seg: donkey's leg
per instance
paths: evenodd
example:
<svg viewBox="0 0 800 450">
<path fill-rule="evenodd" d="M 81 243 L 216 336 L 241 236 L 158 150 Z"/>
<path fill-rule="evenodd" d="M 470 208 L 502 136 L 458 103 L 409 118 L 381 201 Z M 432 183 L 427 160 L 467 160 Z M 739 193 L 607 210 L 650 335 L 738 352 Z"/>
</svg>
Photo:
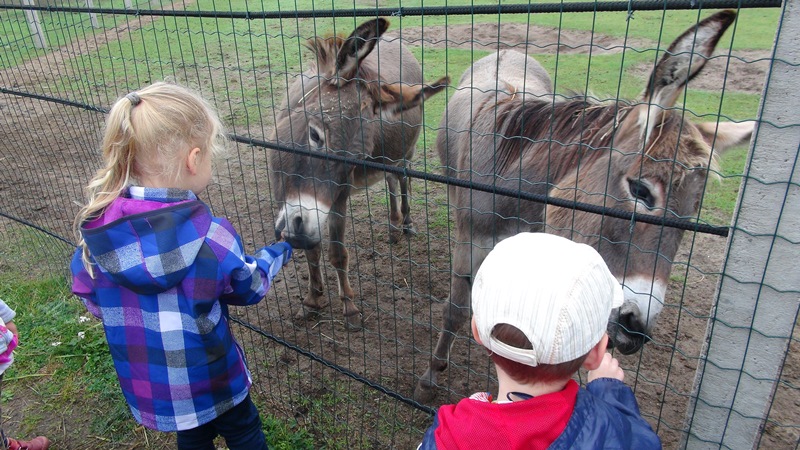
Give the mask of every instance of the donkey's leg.
<svg viewBox="0 0 800 450">
<path fill-rule="evenodd" d="M 448 364 L 450 350 L 454 342 L 457 333 L 469 319 L 470 313 L 470 281 L 468 277 L 464 277 L 453 274 L 451 278 L 451 293 L 448 301 L 443 308 L 442 326 L 436 346 L 431 358 L 429 366 L 426 371 L 418 381 L 413 397 L 418 401 L 424 403 L 430 402 L 435 397 L 438 380 L 438 376 L 445 370 Z"/>
<path fill-rule="evenodd" d="M 405 176 L 400 176 L 399 178 L 401 197 L 401 211 L 403 218 L 403 232 L 408 235 L 415 235 L 416 231 L 410 213 L 411 180 Z"/>
<path fill-rule="evenodd" d="M 451 289 L 449 297 L 443 308 L 442 325 L 438 340 L 430 361 L 429 366 L 418 382 L 414 394 L 416 400 L 422 402 L 429 402 L 435 397 L 438 377 L 448 365 L 449 355 L 457 333 L 463 326 L 470 316 L 471 269 L 470 244 L 457 244 L 453 252 L 453 272 L 451 276 Z"/>
<path fill-rule="evenodd" d="M 340 298 L 342 302 L 346 329 L 353 331 L 360 330 L 362 326 L 362 317 L 361 313 L 353 301 L 355 294 L 350 284 L 348 275 L 349 255 L 344 243 L 346 220 L 345 212 L 348 195 L 342 194 L 332 207 L 328 222 L 330 239 L 329 256 L 331 263 L 336 270 Z"/>
<path fill-rule="evenodd" d="M 389 233 L 389 243 L 394 244 L 400 241 L 402 231 L 402 224 L 403 216 L 401 215 L 401 211 L 398 207 L 398 196 L 403 194 L 398 187 L 402 188 L 402 184 L 399 185 L 397 175 L 390 173 L 386 173 L 386 181 L 389 193 L 390 218 Z"/>
<path fill-rule="evenodd" d="M 322 245 L 318 245 L 313 248 L 305 251 L 309 272 L 309 291 L 302 303 L 301 310 L 296 314 L 295 319 L 300 320 L 309 320 L 316 319 L 319 315 L 319 311 L 329 305 L 329 302 L 323 298 L 323 287 L 320 263 L 322 249 Z"/>
</svg>

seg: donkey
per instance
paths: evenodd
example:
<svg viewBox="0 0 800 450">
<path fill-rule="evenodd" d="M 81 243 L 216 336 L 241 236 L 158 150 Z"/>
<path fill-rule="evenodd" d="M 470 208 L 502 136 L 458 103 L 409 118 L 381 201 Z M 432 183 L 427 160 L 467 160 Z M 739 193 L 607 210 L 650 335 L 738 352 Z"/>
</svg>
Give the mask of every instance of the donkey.
<svg viewBox="0 0 800 450">
<path fill-rule="evenodd" d="M 554 95 L 550 77 L 535 59 L 508 49 L 481 59 L 465 72 L 445 111 L 437 138 L 437 148 L 445 175 L 522 192 L 664 217 L 691 218 L 697 213 L 709 171 L 716 168 L 715 153 L 749 139 L 754 123 L 708 123 L 696 125 L 684 119 L 682 111 L 671 109 L 686 83 L 700 72 L 724 31 L 736 18 L 734 11 L 722 11 L 700 22 L 674 41 L 655 68 L 639 103 L 620 101 L 600 103 L 583 96 L 567 98 Z M 608 330 L 613 345 L 625 355 L 639 351 L 653 328 L 663 304 L 671 266 L 683 234 L 681 230 L 620 219 L 471 190 L 450 185 L 449 194 L 455 217 L 450 298 L 443 308 L 443 325 L 428 368 L 416 385 L 415 399 L 425 402 L 433 399 L 438 376 L 446 368 L 453 339 L 470 315 L 471 280 L 489 251 L 501 240 L 523 231 L 555 233 L 596 247 L 624 288 L 626 302 L 611 314 Z M 531 258 L 548 258 L 545 253 Z"/>
<path fill-rule="evenodd" d="M 290 84 L 283 108 L 277 115 L 273 141 L 280 145 L 321 155 L 333 155 L 392 165 L 401 165 L 413 156 L 421 125 L 421 105 L 426 99 L 445 88 L 449 81 L 446 77 L 429 86 L 423 85 L 422 70 L 417 60 L 400 41 L 380 38 L 389 26 L 388 20 L 378 18 L 359 25 L 348 38 L 338 36 L 310 39 L 306 46 L 316 55 L 316 62 Z M 285 238 L 293 247 L 305 250 L 309 268 L 310 286 L 297 319 L 305 320 L 316 316 L 329 303 L 323 299 L 323 284 L 320 266 L 322 234 L 327 223 L 329 234 L 329 259 L 336 270 L 340 298 L 343 304 L 346 329 L 361 329 L 361 313 L 353 301 L 355 295 L 348 278 L 348 254 L 344 241 L 347 202 L 352 189 L 371 185 L 385 179 L 389 190 L 390 220 L 390 242 L 397 242 L 400 235 L 414 233 L 409 204 L 409 182 L 406 177 L 348 164 L 339 160 L 272 151 L 268 155 L 272 193 L 280 209 L 275 222 L 276 239 Z"/>
</svg>

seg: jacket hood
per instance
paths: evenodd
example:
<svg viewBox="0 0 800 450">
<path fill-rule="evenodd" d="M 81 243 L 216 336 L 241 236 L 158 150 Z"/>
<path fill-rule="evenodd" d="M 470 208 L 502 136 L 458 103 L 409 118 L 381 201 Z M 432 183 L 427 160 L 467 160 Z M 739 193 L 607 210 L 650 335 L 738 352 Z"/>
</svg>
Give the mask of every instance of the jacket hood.
<svg viewBox="0 0 800 450">
<path fill-rule="evenodd" d="M 156 294 L 170 289 L 183 280 L 193 264 L 204 242 L 213 219 L 207 206 L 199 200 L 190 200 L 177 203 L 164 203 L 148 201 L 137 201 L 146 203 L 145 208 L 139 202 L 137 209 L 145 211 L 121 217 L 115 220 L 97 225 L 96 221 L 82 228 L 83 237 L 97 265 L 113 282 L 140 294 Z M 124 202 L 138 202 L 132 199 L 120 199 Z"/>
<path fill-rule="evenodd" d="M 444 405 L 438 409 L 436 418 L 438 425 L 435 436 L 436 449 L 459 450 L 473 449 L 479 447 L 483 450 L 545 449 L 558 438 L 568 423 L 574 407 L 579 389 L 578 384 L 572 380 L 560 391 L 536 397 L 530 400 L 507 403 L 490 403 L 472 398 L 465 399 L 454 405 Z"/>
</svg>

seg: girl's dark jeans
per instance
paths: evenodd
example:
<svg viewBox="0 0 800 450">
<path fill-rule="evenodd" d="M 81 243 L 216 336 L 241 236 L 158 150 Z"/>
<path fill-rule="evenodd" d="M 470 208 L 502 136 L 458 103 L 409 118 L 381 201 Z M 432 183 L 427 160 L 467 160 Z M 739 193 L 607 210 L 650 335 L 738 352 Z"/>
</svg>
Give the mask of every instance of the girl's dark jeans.
<svg viewBox="0 0 800 450">
<path fill-rule="evenodd" d="M 179 450 L 215 450 L 216 448 L 212 442 L 217 435 L 224 437 L 229 450 L 269 450 L 262 429 L 262 423 L 256 408 L 248 394 L 242 402 L 212 421 L 196 428 L 177 432 L 177 446 Z"/>
</svg>

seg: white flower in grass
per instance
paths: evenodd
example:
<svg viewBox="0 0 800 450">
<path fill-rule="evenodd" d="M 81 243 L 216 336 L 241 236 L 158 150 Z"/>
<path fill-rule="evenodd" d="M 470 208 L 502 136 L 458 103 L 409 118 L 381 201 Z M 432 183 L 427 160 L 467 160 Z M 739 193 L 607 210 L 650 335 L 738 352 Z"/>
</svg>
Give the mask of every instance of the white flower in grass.
<svg viewBox="0 0 800 450">
<path fill-rule="evenodd" d="M 79 323 L 83 323 L 89 321 L 90 319 L 89 317 L 85 316 L 80 316 L 79 319 Z"/>
<path fill-rule="evenodd" d="M 60 345 L 61 345 L 62 342 L 60 341 L 55 341 L 57 342 L 52 342 L 50 345 L 54 347 L 56 347 Z"/>
<path fill-rule="evenodd" d="M 79 339 L 84 339 L 85 337 L 85 332 L 81 331 L 82 332 L 78 332 L 78 335 Z"/>
</svg>

